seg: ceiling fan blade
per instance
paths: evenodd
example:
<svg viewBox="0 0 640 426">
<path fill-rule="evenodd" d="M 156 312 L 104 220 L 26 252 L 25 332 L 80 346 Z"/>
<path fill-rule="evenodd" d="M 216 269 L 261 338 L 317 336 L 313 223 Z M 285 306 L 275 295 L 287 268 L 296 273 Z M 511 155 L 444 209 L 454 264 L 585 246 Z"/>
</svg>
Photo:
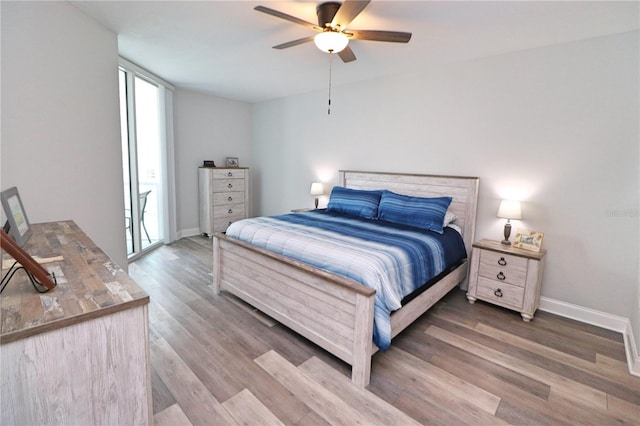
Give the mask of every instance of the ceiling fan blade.
<svg viewBox="0 0 640 426">
<path fill-rule="evenodd" d="M 390 31 L 372 30 L 351 30 L 347 31 L 347 35 L 351 34 L 353 39 L 364 40 L 390 42 L 407 43 L 411 38 L 412 34 L 407 32 Z"/>
<path fill-rule="evenodd" d="M 331 23 L 332 27 L 339 25 L 341 29 L 346 28 L 351 22 L 370 2 L 370 0 L 345 0 L 340 7 L 334 17 Z"/>
<path fill-rule="evenodd" d="M 356 56 L 355 55 L 349 46 L 348 46 L 337 54 L 339 55 L 339 56 L 345 64 L 346 63 L 351 62 L 356 60 Z"/>
<path fill-rule="evenodd" d="M 308 42 L 313 41 L 314 37 L 314 35 L 295 40 L 275 46 L 272 47 L 275 49 L 283 49 L 299 45 Z"/>
<path fill-rule="evenodd" d="M 262 12 L 285 20 L 313 29 L 317 31 L 321 31 L 323 29 L 316 25 L 293 16 L 284 13 L 279 11 L 262 6 L 255 6 L 254 10 Z"/>
</svg>

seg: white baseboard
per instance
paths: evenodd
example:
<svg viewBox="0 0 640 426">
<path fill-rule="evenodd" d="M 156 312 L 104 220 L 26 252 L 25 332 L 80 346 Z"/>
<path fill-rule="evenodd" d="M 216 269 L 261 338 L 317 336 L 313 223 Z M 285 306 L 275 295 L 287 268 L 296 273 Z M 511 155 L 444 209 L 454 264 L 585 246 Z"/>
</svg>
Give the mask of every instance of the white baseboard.
<svg viewBox="0 0 640 426">
<path fill-rule="evenodd" d="M 629 371 L 631 375 L 640 376 L 640 358 L 632 330 L 631 321 L 627 318 L 621 317 L 603 312 L 553 299 L 541 297 L 540 302 L 539 309 L 548 312 L 610 330 L 619 332 L 623 334 L 625 349 Z"/>
<path fill-rule="evenodd" d="M 177 239 L 183 238 L 186 237 L 196 236 L 201 234 L 199 228 L 190 228 L 192 229 L 187 229 L 181 230 L 177 232 Z"/>
</svg>

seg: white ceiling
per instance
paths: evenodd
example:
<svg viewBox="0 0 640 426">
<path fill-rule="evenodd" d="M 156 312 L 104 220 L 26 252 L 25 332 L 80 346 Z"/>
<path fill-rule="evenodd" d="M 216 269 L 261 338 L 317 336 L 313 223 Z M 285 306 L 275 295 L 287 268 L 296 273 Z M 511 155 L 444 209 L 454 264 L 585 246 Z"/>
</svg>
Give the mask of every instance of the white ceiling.
<svg viewBox="0 0 640 426">
<path fill-rule="evenodd" d="M 329 57 L 310 43 L 283 50 L 272 50 L 271 46 L 314 34 L 311 29 L 252 10 L 257 5 L 263 5 L 316 24 L 315 2 L 297 1 L 237 0 L 233 1 L 70 1 L 73 5 L 118 34 L 119 54 L 179 87 L 242 101 L 257 102 L 326 88 L 328 84 Z M 639 1 L 612 2 L 550 1 L 529 2 L 511 1 L 374 1 L 351 23 L 350 28 L 406 31 L 414 34 L 411 41 L 405 44 L 352 40 L 350 45 L 357 57 L 357 61 L 345 64 L 337 57 L 333 58 L 333 86 L 389 75 L 422 70 L 443 64 L 581 39 L 639 29 Z"/>
</svg>

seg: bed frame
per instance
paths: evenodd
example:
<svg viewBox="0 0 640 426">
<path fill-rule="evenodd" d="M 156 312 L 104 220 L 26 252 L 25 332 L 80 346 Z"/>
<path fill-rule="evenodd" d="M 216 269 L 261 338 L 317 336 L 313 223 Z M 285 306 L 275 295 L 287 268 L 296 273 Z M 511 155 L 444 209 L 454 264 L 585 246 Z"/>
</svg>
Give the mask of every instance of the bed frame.
<svg viewBox="0 0 640 426">
<path fill-rule="evenodd" d="M 369 384 L 372 355 L 379 349 L 372 342 L 375 290 L 348 279 L 329 273 L 299 261 L 256 247 L 218 232 L 213 238 L 213 283 L 215 294 L 226 291 L 240 298 L 299 334 L 305 337 L 352 366 L 352 382 L 363 388 Z M 471 255 L 476 216 L 479 179 L 474 177 L 445 176 L 349 171 L 340 171 L 341 186 L 357 189 L 387 189 L 401 194 L 426 197 L 449 196 L 453 198 L 450 210 L 458 216 L 456 224 L 462 228 L 467 254 Z M 467 280 L 469 263 L 466 261 L 391 315 L 392 338 L 414 321 L 458 284 Z"/>
</svg>

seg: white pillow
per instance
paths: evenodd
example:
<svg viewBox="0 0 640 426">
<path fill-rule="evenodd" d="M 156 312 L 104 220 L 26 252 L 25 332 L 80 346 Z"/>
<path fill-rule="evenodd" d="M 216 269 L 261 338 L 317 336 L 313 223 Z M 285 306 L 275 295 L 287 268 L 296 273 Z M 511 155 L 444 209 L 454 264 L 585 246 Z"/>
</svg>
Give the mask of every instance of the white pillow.
<svg viewBox="0 0 640 426">
<path fill-rule="evenodd" d="M 457 216 L 449 211 L 447 210 L 445 214 L 444 220 L 443 223 L 443 227 L 445 227 L 447 226 L 457 219 Z"/>
</svg>

